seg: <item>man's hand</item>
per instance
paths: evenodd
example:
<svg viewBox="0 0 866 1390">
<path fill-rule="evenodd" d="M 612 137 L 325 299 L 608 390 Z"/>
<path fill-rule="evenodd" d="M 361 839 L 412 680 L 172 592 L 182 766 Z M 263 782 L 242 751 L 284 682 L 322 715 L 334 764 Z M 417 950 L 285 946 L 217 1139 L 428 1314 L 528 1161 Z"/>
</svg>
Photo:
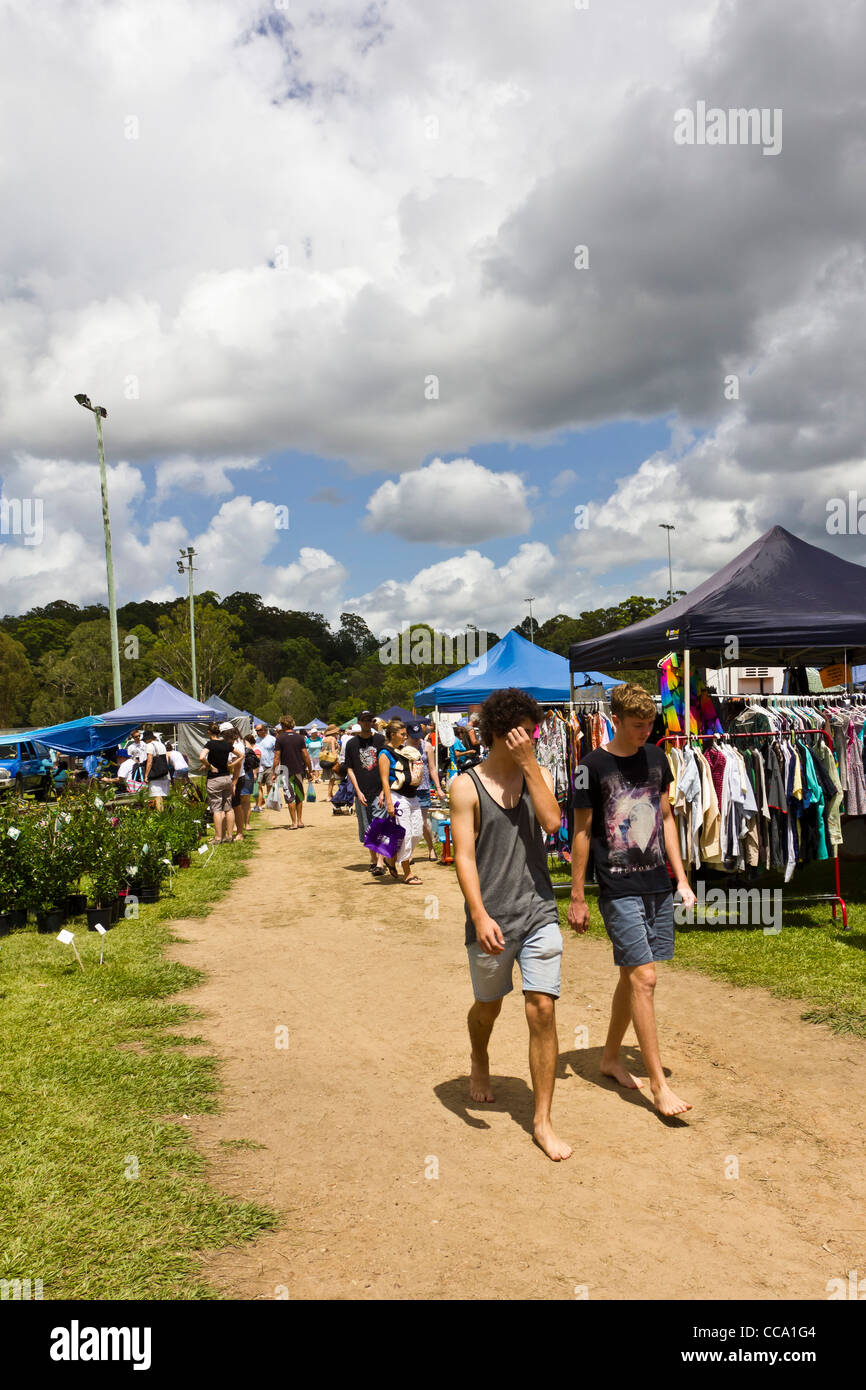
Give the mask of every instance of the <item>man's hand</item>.
<svg viewBox="0 0 866 1390">
<path fill-rule="evenodd" d="M 586 934 L 590 921 L 589 907 L 585 900 L 572 898 L 570 902 L 567 917 L 569 926 L 579 934 Z"/>
<path fill-rule="evenodd" d="M 526 771 L 535 761 L 535 747 L 533 738 L 529 735 L 523 727 L 519 726 L 508 731 L 505 736 L 506 746 L 515 762 Z"/>
<path fill-rule="evenodd" d="M 696 904 L 696 897 L 694 892 L 690 886 L 687 879 L 683 878 L 677 882 L 677 886 L 676 890 L 680 895 L 683 907 L 690 908 Z"/>
<path fill-rule="evenodd" d="M 365 806 L 368 804 L 366 797 L 360 790 L 356 792 L 356 796 L 360 803 Z"/>
<path fill-rule="evenodd" d="M 476 926 L 476 938 L 482 950 L 487 954 L 498 954 L 505 950 L 505 941 L 499 925 L 490 916 L 485 916 Z"/>
</svg>

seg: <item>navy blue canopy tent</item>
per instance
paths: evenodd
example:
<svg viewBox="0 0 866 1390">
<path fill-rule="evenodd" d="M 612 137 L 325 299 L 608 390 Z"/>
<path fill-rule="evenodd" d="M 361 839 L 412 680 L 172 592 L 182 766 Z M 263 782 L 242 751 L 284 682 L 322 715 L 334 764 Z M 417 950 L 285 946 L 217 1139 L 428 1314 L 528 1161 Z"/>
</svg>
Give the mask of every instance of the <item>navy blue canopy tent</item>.
<svg viewBox="0 0 866 1390">
<path fill-rule="evenodd" d="M 726 664 L 722 654 L 731 637 L 738 639 L 737 664 L 805 665 L 828 664 L 847 653 L 849 662 L 866 661 L 866 567 L 844 560 L 776 525 L 690 593 L 651 617 L 598 638 L 571 645 L 569 656 L 572 671 L 591 663 L 613 667 L 650 668 L 669 651 L 684 651 L 704 665 L 717 666 Z"/>
<path fill-rule="evenodd" d="M 443 709 L 465 709 L 486 699 L 493 691 L 514 687 L 526 692 L 542 703 L 567 703 L 571 697 L 571 678 L 567 659 L 530 642 L 513 629 L 496 644 L 467 666 L 416 693 L 415 698 L 416 706 L 435 707 Z M 577 684 L 601 684 L 607 691 L 618 682 L 596 671 L 582 670 Z"/>
<path fill-rule="evenodd" d="M 393 719 L 399 719 L 405 722 L 414 722 L 416 718 L 414 713 L 402 707 L 396 706 L 392 706 L 376 717 L 386 721 Z"/>
</svg>

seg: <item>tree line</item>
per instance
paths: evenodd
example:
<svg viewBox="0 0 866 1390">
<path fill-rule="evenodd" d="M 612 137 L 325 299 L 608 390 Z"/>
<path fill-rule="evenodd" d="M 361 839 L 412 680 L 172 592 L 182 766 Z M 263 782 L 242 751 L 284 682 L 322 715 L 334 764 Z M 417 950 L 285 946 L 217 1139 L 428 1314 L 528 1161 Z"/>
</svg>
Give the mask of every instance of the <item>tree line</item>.
<svg viewBox="0 0 866 1390">
<path fill-rule="evenodd" d="M 377 637 L 359 614 L 341 613 L 339 626 L 329 624 L 322 614 L 266 606 L 259 595 L 238 591 L 222 599 L 210 590 L 196 597 L 195 610 L 198 698 L 215 695 L 272 723 L 288 712 L 301 724 L 316 716 L 342 724 L 365 705 L 377 711 L 393 705 L 413 706 L 415 692 L 451 673 L 457 667 L 425 658 L 449 651 L 449 642 L 418 641 L 419 634 L 437 635 L 428 624 L 411 624 L 412 652 Z M 9 728 L 51 724 L 110 709 L 114 705 L 108 611 L 104 605 L 79 606 L 62 599 L 0 620 L 0 727 Z M 188 607 L 186 600 L 129 602 L 117 608 L 123 700 L 131 699 L 158 676 L 192 694 Z M 571 643 L 605 634 L 656 613 L 667 601 L 633 595 L 616 606 L 583 612 L 576 618 L 561 613 L 534 628 L 535 643 L 566 656 Z M 619 672 L 622 679 L 636 679 L 654 691 L 658 688 L 656 672 Z M 476 650 L 489 649 L 500 638 L 495 632 L 476 631 Z M 528 617 L 515 630 L 530 638 Z"/>
</svg>

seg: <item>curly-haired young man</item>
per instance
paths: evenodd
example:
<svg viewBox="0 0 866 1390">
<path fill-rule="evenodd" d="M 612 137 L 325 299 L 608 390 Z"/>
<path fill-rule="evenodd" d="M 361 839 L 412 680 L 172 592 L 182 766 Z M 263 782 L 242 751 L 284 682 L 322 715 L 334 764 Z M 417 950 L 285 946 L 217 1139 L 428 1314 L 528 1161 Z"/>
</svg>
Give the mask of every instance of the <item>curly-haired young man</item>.
<svg viewBox="0 0 866 1390">
<path fill-rule="evenodd" d="M 488 1042 L 504 996 L 511 991 L 514 961 L 520 965 L 530 1041 L 529 1060 L 535 1103 L 533 1132 L 536 1143 L 554 1162 L 569 1158 L 573 1150 L 553 1132 L 550 1114 L 558 1052 L 554 1002 L 560 993 L 562 940 L 543 836 L 559 829 L 561 818 L 550 773 L 536 762 L 533 736 L 542 712 L 533 698 L 518 689 L 494 692 L 481 707 L 479 723 L 482 742 L 490 749 L 486 761 L 453 779 L 450 789 L 451 825 L 457 874 L 466 905 L 466 942 L 475 1001 L 468 1015 L 471 1050 L 470 1097 L 477 1102 L 493 1102 L 489 1071 Z"/>
</svg>

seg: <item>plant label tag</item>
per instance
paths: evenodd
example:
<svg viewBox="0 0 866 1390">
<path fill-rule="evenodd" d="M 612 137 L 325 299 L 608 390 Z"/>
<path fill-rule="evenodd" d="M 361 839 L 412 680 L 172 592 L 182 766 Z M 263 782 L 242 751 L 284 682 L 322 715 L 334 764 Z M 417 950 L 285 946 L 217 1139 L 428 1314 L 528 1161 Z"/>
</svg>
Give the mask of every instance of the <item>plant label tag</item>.
<svg viewBox="0 0 866 1390">
<path fill-rule="evenodd" d="M 20 835 L 20 830 L 16 827 L 13 826 L 8 828 L 7 834 L 11 839 L 16 840 Z"/>
<path fill-rule="evenodd" d="M 203 845 L 199 847 L 197 852 L 201 855 L 208 853 L 208 845 Z"/>
<path fill-rule="evenodd" d="M 97 797 L 94 801 L 94 805 L 101 810 L 105 804 L 103 800 Z"/>
<path fill-rule="evenodd" d="M 142 853 L 145 854 L 149 851 L 148 850 L 149 846 L 146 843 L 142 845 Z"/>
<path fill-rule="evenodd" d="M 64 944 L 71 944 L 75 938 L 71 931 L 65 929 L 60 931 L 56 939 Z"/>
<path fill-rule="evenodd" d="M 97 923 L 94 928 L 96 932 L 103 936 L 106 935 L 106 929 L 101 923 Z"/>
</svg>

